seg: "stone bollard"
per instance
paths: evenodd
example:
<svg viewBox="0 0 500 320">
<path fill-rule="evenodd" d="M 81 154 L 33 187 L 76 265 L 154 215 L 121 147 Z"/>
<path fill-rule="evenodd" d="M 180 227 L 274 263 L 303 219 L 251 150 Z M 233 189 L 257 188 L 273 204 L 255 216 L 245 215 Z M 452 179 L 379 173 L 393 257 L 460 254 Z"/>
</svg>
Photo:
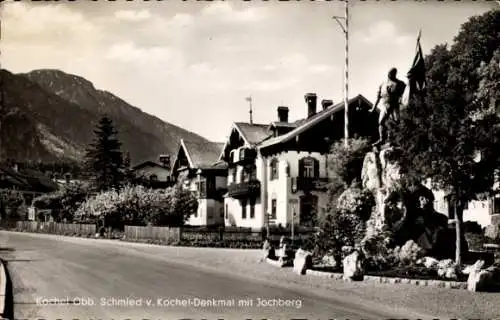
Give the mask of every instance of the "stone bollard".
<svg viewBox="0 0 500 320">
<path fill-rule="evenodd" d="M 302 275 L 306 274 L 306 270 L 311 268 L 312 266 L 312 255 L 310 252 L 300 249 L 299 248 L 295 254 L 295 257 L 293 261 L 293 268 L 294 272 L 300 275 Z"/>
<path fill-rule="evenodd" d="M 354 252 L 350 254 L 343 259 L 343 278 L 346 280 L 353 280 L 357 281 L 359 280 L 363 280 L 364 273 L 363 264 L 362 254 L 358 251 L 354 251 Z"/>
</svg>

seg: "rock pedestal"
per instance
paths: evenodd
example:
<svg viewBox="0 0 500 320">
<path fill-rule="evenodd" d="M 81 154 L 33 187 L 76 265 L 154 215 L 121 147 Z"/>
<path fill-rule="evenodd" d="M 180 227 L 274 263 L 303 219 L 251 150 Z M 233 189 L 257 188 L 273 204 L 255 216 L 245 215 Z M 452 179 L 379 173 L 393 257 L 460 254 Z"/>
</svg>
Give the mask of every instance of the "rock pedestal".
<svg viewBox="0 0 500 320">
<path fill-rule="evenodd" d="M 366 238 L 372 238 L 382 234 L 386 235 L 391 241 L 393 245 L 402 246 L 410 240 L 415 241 L 419 247 L 425 250 L 427 255 L 442 259 L 454 256 L 454 247 L 455 239 L 454 230 L 448 229 L 448 218 L 444 215 L 437 212 L 433 209 L 434 196 L 431 190 L 421 184 L 414 186 L 410 189 L 403 186 L 402 181 L 404 177 L 401 172 L 399 161 L 401 152 L 395 147 L 383 147 L 381 151 L 375 150 L 367 153 L 364 160 L 362 171 L 362 185 L 365 190 L 369 190 L 375 198 L 375 203 L 371 215 L 366 224 Z M 462 247 L 467 252 L 466 242 Z"/>
</svg>

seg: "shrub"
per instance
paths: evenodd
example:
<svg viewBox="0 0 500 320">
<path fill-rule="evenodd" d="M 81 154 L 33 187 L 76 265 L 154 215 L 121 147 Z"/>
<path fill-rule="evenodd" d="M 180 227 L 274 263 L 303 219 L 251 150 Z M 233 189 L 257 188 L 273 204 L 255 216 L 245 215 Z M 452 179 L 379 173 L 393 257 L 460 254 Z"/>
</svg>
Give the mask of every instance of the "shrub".
<svg viewBox="0 0 500 320">
<path fill-rule="evenodd" d="M 409 240 L 401 247 L 398 253 L 399 260 L 400 264 L 407 264 L 405 265 L 413 264 L 420 258 L 424 256 L 425 252 L 422 248 L 417 245 L 413 240 Z"/>
<path fill-rule="evenodd" d="M 90 190 L 88 184 L 78 183 L 72 183 L 62 187 L 60 190 L 52 193 L 42 195 L 33 199 L 33 206 L 39 209 L 52 209 L 52 216 L 57 223 L 65 219 L 68 221 L 73 221 L 75 211 L 78 209 L 82 202 L 84 202 L 88 195 Z"/>
<path fill-rule="evenodd" d="M 22 194 L 18 191 L 14 190 L 2 190 L 0 193 L 0 212 L 1 220 L 3 221 L 11 218 L 15 219 L 19 218 L 19 209 L 23 206 L 24 202 L 24 198 Z"/>
<path fill-rule="evenodd" d="M 118 191 L 114 190 L 102 192 L 93 197 L 86 200 L 77 210 L 77 215 L 80 220 L 88 220 L 92 217 L 98 217 L 103 220 L 105 226 L 122 230 L 125 224 L 132 225 L 144 225 L 151 224 L 159 226 L 181 226 L 186 222 L 190 215 L 194 213 L 197 209 L 198 203 L 196 198 L 191 191 L 184 190 L 179 187 L 168 188 L 164 190 L 156 189 L 148 189 L 141 186 L 126 186 Z"/>
</svg>

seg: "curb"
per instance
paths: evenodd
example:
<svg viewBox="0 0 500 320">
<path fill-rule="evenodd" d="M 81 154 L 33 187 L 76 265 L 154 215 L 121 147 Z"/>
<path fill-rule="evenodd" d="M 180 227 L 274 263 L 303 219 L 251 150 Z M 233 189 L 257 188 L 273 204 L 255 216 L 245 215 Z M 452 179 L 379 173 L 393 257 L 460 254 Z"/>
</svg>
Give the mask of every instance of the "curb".
<svg viewBox="0 0 500 320">
<path fill-rule="evenodd" d="M 4 317 L 6 312 L 6 303 L 7 283 L 7 277 L 5 268 L 4 264 L 2 260 L 0 260 L 0 316 Z"/>
<path fill-rule="evenodd" d="M 366 275 L 363 277 L 363 281 L 375 283 L 392 284 L 408 284 L 416 286 L 424 286 L 444 288 L 453 289 L 460 289 L 467 290 L 467 282 L 452 281 L 434 280 L 411 279 L 405 278 L 384 277 L 378 276 L 372 276 Z M 306 271 L 306 275 L 321 277 L 330 279 L 339 280 L 343 279 L 343 273 L 333 273 L 329 272 L 319 271 L 308 269 Z"/>
<path fill-rule="evenodd" d="M 326 278 L 330 279 L 339 280 L 343 279 L 343 273 L 335 273 L 320 271 L 308 269 L 306 271 L 306 275 L 308 275 Z"/>
<path fill-rule="evenodd" d="M 277 260 L 269 259 L 271 258 L 266 258 L 266 261 L 268 264 L 281 268 L 294 266 L 292 265 L 294 264 L 287 261 L 281 262 Z"/>
</svg>

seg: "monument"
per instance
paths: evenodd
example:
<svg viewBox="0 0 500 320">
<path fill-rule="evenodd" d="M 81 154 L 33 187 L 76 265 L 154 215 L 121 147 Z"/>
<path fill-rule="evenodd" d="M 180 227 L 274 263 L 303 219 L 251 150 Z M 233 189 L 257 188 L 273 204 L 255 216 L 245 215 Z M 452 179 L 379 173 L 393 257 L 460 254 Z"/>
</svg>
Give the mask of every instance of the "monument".
<svg viewBox="0 0 500 320">
<path fill-rule="evenodd" d="M 397 123 L 399 122 L 400 106 L 402 102 L 402 98 L 406 87 L 405 83 L 397 78 L 397 68 L 391 68 L 388 73 L 388 79 L 378 87 L 377 99 L 371 111 L 372 112 L 379 108 L 379 118 L 378 122 L 379 140 L 373 144 L 378 147 L 388 141 L 390 136 L 388 131 L 388 121 L 391 119 Z"/>
</svg>

